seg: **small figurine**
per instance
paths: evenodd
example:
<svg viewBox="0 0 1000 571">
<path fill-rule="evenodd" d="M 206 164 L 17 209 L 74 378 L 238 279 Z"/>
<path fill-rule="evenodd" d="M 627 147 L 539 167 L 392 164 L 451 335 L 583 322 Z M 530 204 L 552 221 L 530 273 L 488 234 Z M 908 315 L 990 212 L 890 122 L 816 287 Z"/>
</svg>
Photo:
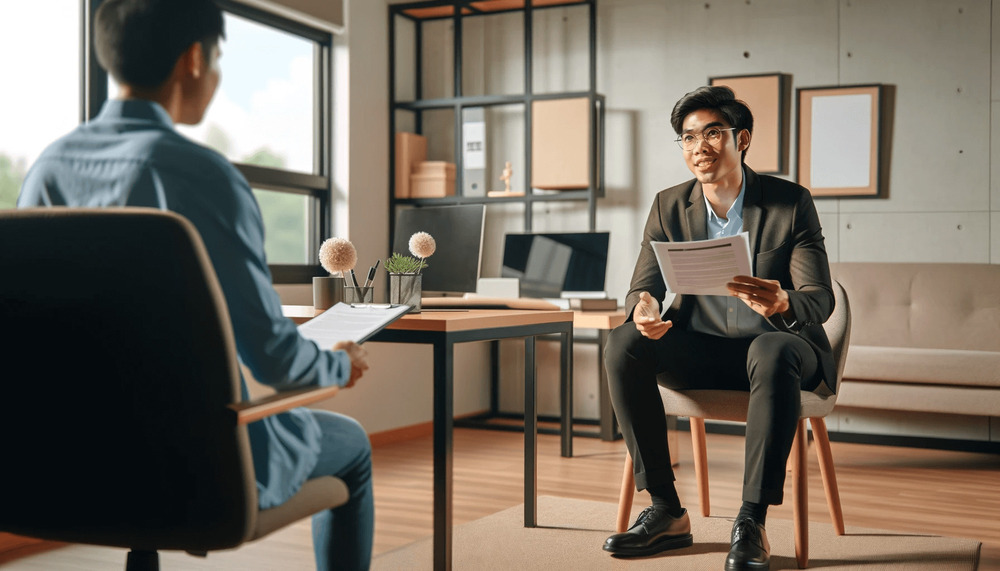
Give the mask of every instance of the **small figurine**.
<svg viewBox="0 0 1000 571">
<path fill-rule="evenodd" d="M 505 167 L 502 172 L 502 176 L 498 179 L 504 181 L 505 185 L 505 193 L 511 193 L 511 187 L 512 167 L 510 161 L 505 161 Z"/>
</svg>

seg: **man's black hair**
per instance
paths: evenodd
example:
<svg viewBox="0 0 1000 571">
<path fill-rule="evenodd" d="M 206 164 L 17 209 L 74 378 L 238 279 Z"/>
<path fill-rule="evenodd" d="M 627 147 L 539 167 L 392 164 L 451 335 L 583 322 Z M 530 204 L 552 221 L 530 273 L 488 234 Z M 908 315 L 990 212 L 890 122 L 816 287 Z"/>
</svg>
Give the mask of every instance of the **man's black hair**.
<svg viewBox="0 0 1000 571">
<path fill-rule="evenodd" d="M 753 116 L 746 103 L 736 98 L 734 92 L 728 86 L 703 86 L 685 95 L 675 104 L 671 116 L 671 124 L 678 136 L 682 132 L 684 119 L 691 113 L 702 109 L 718 111 L 735 130 L 733 134 L 735 139 L 740 132 L 745 129 L 752 134 L 753 128 Z M 742 153 L 742 159 L 746 154 L 746 148 Z"/>
<path fill-rule="evenodd" d="M 94 41 L 98 61 L 119 83 L 146 89 L 159 87 L 167 80 L 180 56 L 195 42 L 201 43 L 207 62 L 212 48 L 225 36 L 222 11 L 213 0 L 106 0 L 100 5 L 94 20 Z"/>
</svg>

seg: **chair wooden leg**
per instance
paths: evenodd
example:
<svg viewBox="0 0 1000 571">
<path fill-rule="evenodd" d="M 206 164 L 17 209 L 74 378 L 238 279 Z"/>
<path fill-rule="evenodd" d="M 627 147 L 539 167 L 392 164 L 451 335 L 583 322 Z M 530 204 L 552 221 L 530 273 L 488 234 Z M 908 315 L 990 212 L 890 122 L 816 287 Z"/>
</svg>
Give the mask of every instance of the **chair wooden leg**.
<svg viewBox="0 0 1000 571">
<path fill-rule="evenodd" d="M 629 519 L 632 506 L 635 489 L 635 485 L 633 467 L 633 461 L 627 450 L 626 453 L 619 500 L 616 528 L 616 532 L 620 533 L 628 530 Z"/>
<path fill-rule="evenodd" d="M 800 569 L 806 568 L 808 561 L 808 479 L 806 459 L 807 453 L 807 432 L 805 419 L 799 419 L 791 453 L 794 459 L 792 475 L 793 485 L 793 517 L 795 552 L 797 564 Z"/>
<path fill-rule="evenodd" d="M 844 535 L 845 527 L 843 514 L 827 428 L 823 418 L 809 418 L 816 444 L 816 449 L 819 462 L 819 466 L 823 482 L 829 510 L 834 529 L 837 535 Z"/>
<path fill-rule="evenodd" d="M 704 419 L 691 417 L 689 418 L 693 449 L 695 473 L 702 516 L 708 517 L 710 513 L 707 450 L 705 423 Z"/>
</svg>

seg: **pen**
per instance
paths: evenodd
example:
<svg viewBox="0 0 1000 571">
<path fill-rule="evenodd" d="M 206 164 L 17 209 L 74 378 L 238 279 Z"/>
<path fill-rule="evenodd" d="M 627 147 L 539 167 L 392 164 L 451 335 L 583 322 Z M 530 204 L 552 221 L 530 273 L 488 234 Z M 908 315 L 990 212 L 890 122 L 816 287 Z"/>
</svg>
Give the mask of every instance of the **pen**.
<svg viewBox="0 0 1000 571">
<path fill-rule="evenodd" d="M 351 269 L 350 272 L 351 281 L 353 282 L 353 286 L 354 288 L 358 288 L 359 287 L 354 269 Z"/>
<path fill-rule="evenodd" d="M 372 283 L 375 276 L 376 270 L 380 262 L 381 261 L 377 259 L 374 265 L 370 269 L 367 276 L 366 282 L 364 287 L 369 287 Z"/>
</svg>

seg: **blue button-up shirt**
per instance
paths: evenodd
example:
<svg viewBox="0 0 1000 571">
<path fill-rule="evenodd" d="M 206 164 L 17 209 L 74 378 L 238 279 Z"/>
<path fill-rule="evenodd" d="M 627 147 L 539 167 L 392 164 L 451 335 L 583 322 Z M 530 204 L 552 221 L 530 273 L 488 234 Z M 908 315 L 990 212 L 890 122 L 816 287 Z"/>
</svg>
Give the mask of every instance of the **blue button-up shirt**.
<svg viewBox="0 0 1000 571">
<path fill-rule="evenodd" d="M 344 352 L 323 350 L 300 336 L 294 324 L 282 315 L 280 299 L 273 288 L 264 250 L 264 229 L 259 207 L 246 180 L 223 156 L 178 134 L 168 113 L 157 103 L 140 100 L 108 100 L 97 117 L 46 148 L 27 174 L 18 199 L 18 207 L 55 206 L 101 207 L 112 206 L 145 206 L 174 211 L 186 217 L 199 229 L 227 301 L 239 357 L 256 380 L 280 389 L 310 386 L 344 386 L 350 375 L 350 360 Z M 299 409 L 248 425 L 261 509 L 281 504 L 298 490 L 316 464 L 319 447 L 319 427 L 307 410 Z M 242 386 L 244 398 L 248 396 L 245 381 Z"/>
<path fill-rule="evenodd" d="M 752 310 L 739 298 L 732 296 L 714 296 L 696 295 L 689 326 L 689 330 L 727 337 L 753 337 L 766 332 L 776 330 L 764 318 Z M 707 197 L 703 195 L 708 213 L 707 225 L 708 237 L 712 239 L 735 236 L 743 231 L 743 220 L 742 216 L 746 187 L 746 174 L 744 170 L 741 188 L 736 199 L 727 212 L 725 219 L 719 217 L 713 209 Z"/>
</svg>

